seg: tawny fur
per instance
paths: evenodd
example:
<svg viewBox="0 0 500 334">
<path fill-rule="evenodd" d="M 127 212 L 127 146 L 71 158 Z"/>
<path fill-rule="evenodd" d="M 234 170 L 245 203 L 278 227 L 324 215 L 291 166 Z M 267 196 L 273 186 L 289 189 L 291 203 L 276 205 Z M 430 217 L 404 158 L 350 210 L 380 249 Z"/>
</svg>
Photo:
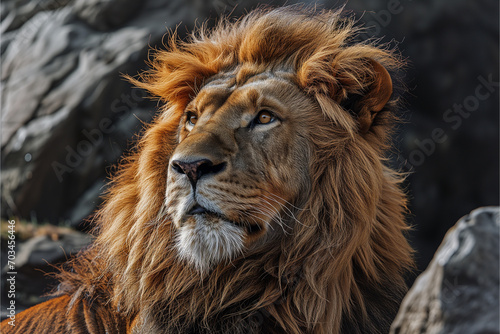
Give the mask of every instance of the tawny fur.
<svg viewBox="0 0 500 334">
<path fill-rule="evenodd" d="M 352 20 L 337 12 L 292 8 L 256 10 L 234 23 L 224 19 L 214 30 L 199 28 L 187 42 L 178 41 L 173 34 L 166 51 L 158 51 L 151 63 L 151 69 L 133 82 L 161 99 L 166 104 L 113 179 L 105 202 L 96 219 L 98 237 L 92 247 L 75 258 L 61 274 L 59 293 L 71 297 L 61 302 L 60 312 L 64 313 L 82 304 L 91 303 L 90 311 L 80 312 L 82 318 L 97 314 L 108 314 L 126 325 L 107 332 L 203 333 L 386 333 L 406 288 L 403 275 L 412 266 L 411 249 L 404 237 L 406 198 L 401 188 L 402 176 L 385 165 L 395 102 L 389 101 L 380 108 L 376 107 L 379 97 L 373 92 L 377 84 L 377 63 L 389 70 L 396 70 L 402 65 L 391 51 L 368 42 L 354 42 L 356 30 Z M 277 242 L 267 244 L 231 261 L 217 266 L 205 277 L 180 260 L 176 253 L 174 227 L 165 217 L 165 198 L 168 161 L 177 144 L 179 123 L 186 107 L 212 76 L 237 69 L 236 81 L 243 81 L 252 75 L 270 70 L 283 70 L 293 72 L 293 81 L 316 107 L 303 111 L 304 118 L 314 120 L 314 131 L 309 131 L 310 161 L 308 166 L 309 186 L 306 199 L 298 195 L 290 201 L 301 207 L 288 207 L 298 223 Z M 77 319 L 67 318 L 68 326 L 76 326 Z M 97 327 L 81 320 L 81 328 Z M 38 308 L 30 316 L 43 315 L 44 311 Z"/>
</svg>

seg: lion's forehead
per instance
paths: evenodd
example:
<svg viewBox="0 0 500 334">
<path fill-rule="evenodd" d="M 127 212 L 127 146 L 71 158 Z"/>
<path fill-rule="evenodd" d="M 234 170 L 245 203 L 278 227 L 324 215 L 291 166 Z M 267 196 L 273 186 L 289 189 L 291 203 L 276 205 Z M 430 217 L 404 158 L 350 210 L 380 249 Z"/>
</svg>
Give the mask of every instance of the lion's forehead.
<svg viewBox="0 0 500 334">
<path fill-rule="evenodd" d="M 295 81 L 296 74 L 293 70 L 283 69 L 268 69 L 245 64 L 237 67 L 231 70 L 222 71 L 206 79 L 203 87 L 218 86 L 229 88 L 241 87 L 247 83 L 269 79 L 279 79 L 291 82 Z"/>
<path fill-rule="evenodd" d="M 252 113 L 263 104 L 267 104 L 267 107 L 274 106 L 282 110 L 287 111 L 286 101 L 294 94 L 290 93 L 298 91 L 298 87 L 294 84 L 293 73 L 285 71 L 270 71 L 254 74 L 238 80 L 238 72 L 233 71 L 228 73 L 222 73 L 217 75 L 206 83 L 188 106 L 187 109 L 193 109 L 200 113 L 212 115 L 219 110 L 223 109 L 242 118 L 242 122 L 248 122 L 250 115 L 240 112 L 245 111 Z"/>
</svg>

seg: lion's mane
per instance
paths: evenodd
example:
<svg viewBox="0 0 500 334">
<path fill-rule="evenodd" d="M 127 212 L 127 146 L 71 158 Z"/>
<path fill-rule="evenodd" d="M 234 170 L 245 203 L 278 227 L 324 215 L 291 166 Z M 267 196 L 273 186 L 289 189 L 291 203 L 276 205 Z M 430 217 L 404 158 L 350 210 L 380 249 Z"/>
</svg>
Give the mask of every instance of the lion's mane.
<svg viewBox="0 0 500 334">
<path fill-rule="evenodd" d="M 337 12 L 290 8 L 257 10 L 237 21 L 224 20 L 213 30 L 200 26 L 187 42 L 179 41 L 173 34 L 168 43 L 168 51 L 157 51 L 151 62 L 151 69 L 133 81 L 165 102 L 165 106 L 145 132 L 133 154 L 126 158 L 112 182 L 104 204 L 96 218 L 98 236 L 93 246 L 79 256 L 62 272 L 59 292 L 72 295 L 73 302 L 82 299 L 92 301 L 95 312 L 114 312 L 144 331 L 215 333 L 273 332 L 282 333 L 386 333 L 406 288 L 403 275 L 412 264 L 411 249 L 404 236 L 406 197 L 401 188 L 402 176 L 385 165 L 395 101 L 391 101 L 374 116 L 360 104 L 356 116 L 348 110 L 373 85 L 374 67 L 369 64 L 374 60 L 389 70 L 397 70 L 401 65 L 394 53 L 371 42 L 356 42 L 353 21 Z M 310 198 L 295 214 L 300 224 L 295 224 L 292 234 L 282 241 L 218 267 L 204 279 L 180 262 L 173 247 L 173 227 L 165 217 L 164 200 L 169 158 L 176 144 L 177 127 L 184 108 L 209 77 L 242 64 L 264 69 L 285 66 L 295 69 L 297 85 L 319 105 L 326 119 L 309 138 L 314 149 L 309 167 L 312 186 Z"/>
</svg>

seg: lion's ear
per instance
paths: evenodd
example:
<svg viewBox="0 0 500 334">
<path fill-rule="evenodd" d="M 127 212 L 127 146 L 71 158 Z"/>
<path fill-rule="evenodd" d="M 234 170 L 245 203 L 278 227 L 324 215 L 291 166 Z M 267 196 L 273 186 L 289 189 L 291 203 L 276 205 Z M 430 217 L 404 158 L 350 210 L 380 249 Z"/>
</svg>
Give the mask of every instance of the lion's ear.
<svg viewBox="0 0 500 334">
<path fill-rule="evenodd" d="M 345 100 L 340 103 L 347 110 L 354 114 L 359 124 L 359 131 L 362 133 L 366 133 L 370 128 L 378 112 L 384 109 L 391 97 L 393 90 L 392 80 L 387 70 L 379 62 L 370 59 L 368 62 L 371 69 L 371 75 L 366 78 L 368 82 L 366 87 L 361 94 L 357 93 L 357 94 L 348 95 Z"/>
<path fill-rule="evenodd" d="M 393 91 L 392 80 L 387 70 L 379 63 L 375 61 L 371 61 L 371 65 L 373 66 L 374 70 L 375 77 L 374 82 L 371 86 L 371 90 L 367 96 L 367 98 L 371 103 L 371 111 L 378 112 L 382 110 L 385 106 L 389 100 L 391 96 Z"/>
</svg>

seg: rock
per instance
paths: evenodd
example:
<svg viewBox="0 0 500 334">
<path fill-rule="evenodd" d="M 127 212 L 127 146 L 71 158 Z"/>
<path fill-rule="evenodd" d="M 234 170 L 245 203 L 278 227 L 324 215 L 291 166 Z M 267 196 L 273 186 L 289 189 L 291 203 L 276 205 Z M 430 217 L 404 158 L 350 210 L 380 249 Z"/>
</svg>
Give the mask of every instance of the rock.
<svg viewBox="0 0 500 334">
<path fill-rule="evenodd" d="M 121 71 L 135 74 L 142 64 L 146 54 L 148 39 L 158 40 L 164 32 L 165 28 L 159 13 L 155 15 L 157 2 L 149 1 L 140 11 L 138 6 L 127 6 L 135 10 L 133 14 L 115 9 L 117 1 L 92 1 L 92 5 L 115 14 L 113 23 L 102 21 L 101 30 L 96 30 L 95 22 L 87 22 L 90 5 L 83 1 L 73 3 L 58 1 L 62 6 L 22 6 L 11 11 L 9 15 L 21 15 L 26 21 L 22 24 L 17 23 L 8 28 L 19 26 L 14 37 L 4 49 L 2 67 L 2 123 L 9 125 L 2 128 L 2 216 L 15 216 L 57 223 L 75 217 L 73 208 L 97 181 L 105 178 L 105 166 L 116 161 L 125 147 L 130 134 L 121 137 L 112 131 L 133 114 L 136 122 L 127 124 L 129 131 L 137 131 L 141 126 L 141 121 L 149 121 L 154 113 L 154 105 L 139 94 L 141 101 L 127 104 L 121 99 L 119 92 L 130 98 L 132 89 L 120 77 Z M 95 197 L 81 213 L 81 206 L 74 225 L 95 209 L 98 202 Z M 114 29 L 125 21 L 129 24 L 125 29 Z M 152 18 L 148 25 L 143 23 L 146 17 Z M 16 18 L 12 22 L 22 22 Z M 105 23 L 108 30 L 103 31 Z"/>
<path fill-rule="evenodd" d="M 96 29 L 104 31 L 117 27 L 125 23 L 139 11 L 144 3 L 143 1 L 129 0 L 126 1 L 122 0 L 78 0 L 74 6 L 74 10 L 80 18 Z"/>
<path fill-rule="evenodd" d="M 149 47 L 148 42 L 159 43 L 168 26 L 174 26 L 179 21 L 171 15 L 186 15 L 188 8 L 177 9 L 166 1 L 159 0 L 141 1 L 82 1 L 73 2 L 65 1 L 47 1 L 37 6 L 35 2 L 4 1 L 1 6 L 8 11 L 9 20 L 2 28 L 14 37 L 2 42 L 2 165 L 2 217 L 14 216 L 56 223 L 67 220 L 75 226 L 93 211 L 99 203 L 98 196 L 93 185 L 106 178 L 106 166 L 115 163 L 127 146 L 127 142 L 154 114 L 156 103 L 146 100 L 144 92 L 134 90 L 120 77 L 121 73 L 136 74 L 144 64 Z M 80 201 L 90 193 L 94 194 L 94 199 Z"/>
<path fill-rule="evenodd" d="M 47 264 L 48 263 L 56 263 L 68 259 L 71 254 L 74 254 L 82 248 L 90 243 L 92 239 L 90 235 L 76 231 L 65 234 L 60 234 L 54 238 L 54 234 L 48 235 L 36 236 L 23 243 L 16 257 L 16 265 L 18 272 L 30 267 L 39 267 Z M 4 272 L 5 268 L 1 271 Z"/>
<path fill-rule="evenodd" d="M 391 328 L 390 334 L 442 334 L 473 334 L 500 333 L 499 285 L 500 207 L 485 207 L 473 211 L 468 215 L 464 217 L 448 232 L 428 268 L 419 276 L 403 301 L 399 312 Z"/>
</svg>

